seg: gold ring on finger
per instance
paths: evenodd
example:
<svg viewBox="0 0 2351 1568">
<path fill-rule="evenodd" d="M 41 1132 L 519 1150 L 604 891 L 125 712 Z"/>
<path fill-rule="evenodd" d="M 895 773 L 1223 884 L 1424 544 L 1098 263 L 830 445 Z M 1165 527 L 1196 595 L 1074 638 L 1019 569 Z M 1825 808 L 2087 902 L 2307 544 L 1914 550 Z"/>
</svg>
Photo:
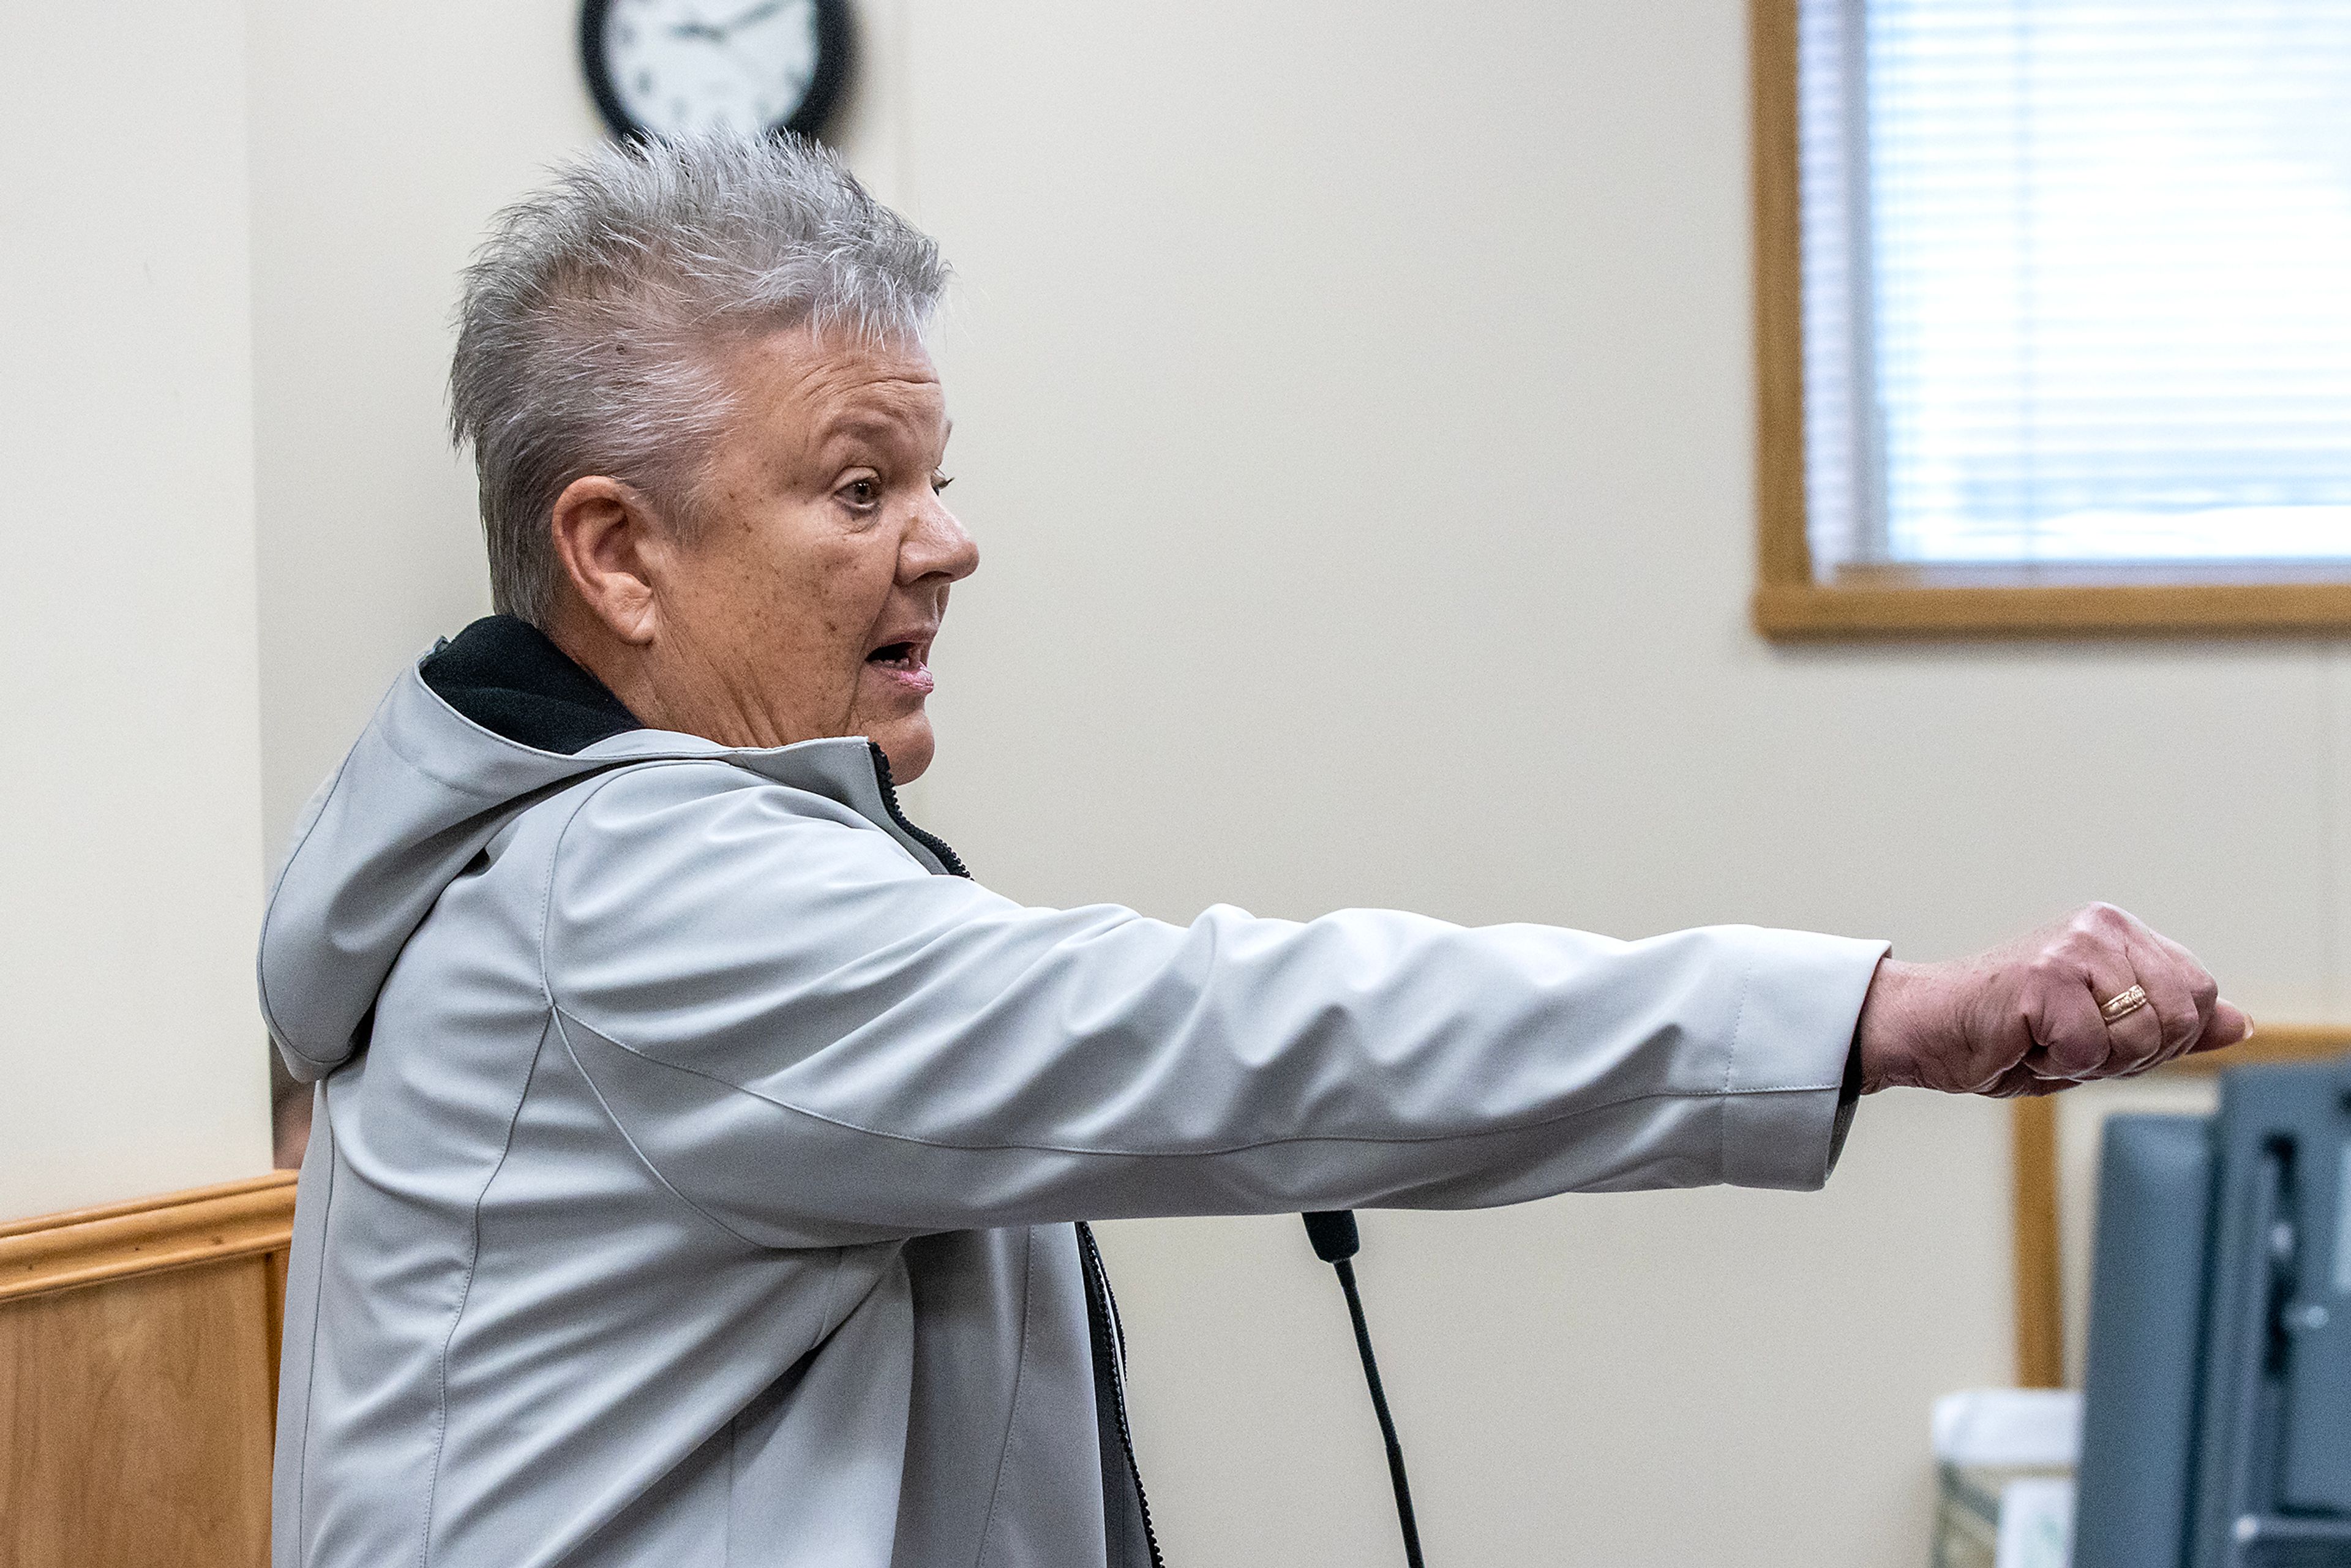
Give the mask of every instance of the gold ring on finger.
<svg viewBox="0 0 2351 1568">
<path fill-rule="evenodd" d="M 2149 1005 L 2150 998 L 2142 986 L 2134 983 L 2129 988 L 2100 1004 L 2100 1013 L 2109 1026 Z"/>
</svg>

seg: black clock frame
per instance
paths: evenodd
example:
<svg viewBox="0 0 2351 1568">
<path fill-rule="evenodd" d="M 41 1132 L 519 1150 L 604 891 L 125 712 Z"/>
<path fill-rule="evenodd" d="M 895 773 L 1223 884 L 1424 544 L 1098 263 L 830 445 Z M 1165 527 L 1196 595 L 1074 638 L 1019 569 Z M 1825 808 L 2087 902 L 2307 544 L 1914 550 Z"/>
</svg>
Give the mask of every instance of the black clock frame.
<svg viewBox="0 0 2351 1568">
<path fill-rule="evenodd" d="M 817 138 L 836 105 L 847 82 L 853 46 L 847 0 L 813 0 L 818 52 L 808 89 L 791 117 L 768 129 Z M 584 0 L 580 9 L 580 44 L 585 78 L 601 115 L 614 136 L 642 141 L 657 134 L 631 117 L 615 89 L 604 42 L 605 25 L 616 0 Z"/>
</svg>

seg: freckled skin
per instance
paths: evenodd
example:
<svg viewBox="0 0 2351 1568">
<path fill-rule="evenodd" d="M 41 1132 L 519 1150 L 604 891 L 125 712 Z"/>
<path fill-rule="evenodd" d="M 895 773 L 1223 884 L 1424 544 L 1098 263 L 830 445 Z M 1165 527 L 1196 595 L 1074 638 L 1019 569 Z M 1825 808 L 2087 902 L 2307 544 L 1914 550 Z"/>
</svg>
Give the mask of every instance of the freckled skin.
<svg viewBox="0 0 2351 1568">
<path fill-rule="evenodd" d="M 820 737 L 863 735 L 881 744 L 900 780 L 919 777 L 933 757 L 934 738 L 924 704 L 927 684 L 868 661 L 884 643 L 913 642 L 923 664 L 953 585 L 977 568 L 977 548 L 935 492 L 949 426 L 937 372 L 920 345 L 794 329 L 767 335 L 730 352 L 726 368 L 739 405 L 734 421 L 708 455 L 698 492 L 700 526 L 682 538 L 642 494 L 605 476 L 578 479 L 558 499 L 549 526 L 566 572 L 549 634 L 649 724 L 737 746 L 769 747 Z"/>
</svg>

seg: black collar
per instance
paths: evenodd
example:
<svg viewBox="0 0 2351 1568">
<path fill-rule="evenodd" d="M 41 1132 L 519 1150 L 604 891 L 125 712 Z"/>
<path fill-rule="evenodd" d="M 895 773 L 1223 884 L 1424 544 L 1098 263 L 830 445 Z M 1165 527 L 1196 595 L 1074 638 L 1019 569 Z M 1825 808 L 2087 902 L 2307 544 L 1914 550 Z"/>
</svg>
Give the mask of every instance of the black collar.
<svg viewBox="0 0 2351 1568">
<path fill-rule="evenodd" d="M 443 643 L 419 669 L 427 686 L 465 717 L 506 738 L 538 750 L 570 756 L 611 736 L 645 727 L 602 683 L 567 655 L 538 629 L 513 616 L 500 614 L 475 621 L 453 640 Z"/>
</svg>

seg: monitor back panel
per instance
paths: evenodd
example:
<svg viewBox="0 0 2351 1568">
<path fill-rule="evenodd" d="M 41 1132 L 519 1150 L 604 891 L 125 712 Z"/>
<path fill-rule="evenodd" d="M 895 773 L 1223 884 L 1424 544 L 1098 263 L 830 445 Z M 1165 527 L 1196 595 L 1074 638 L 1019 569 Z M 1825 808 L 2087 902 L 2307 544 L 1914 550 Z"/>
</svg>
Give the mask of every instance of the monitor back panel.
<svg viewBox="0 0 2351 1568">
<path fill-rule="evenodd" d="M 2195 1414 L 2210 1197 L 2214 1184 L 2213 1130 L 2210 1117 L 2118 1114 L 2106 1120 L 2103 1132 L 2073 1568 L 2182 1568 L 2186 1557 L 2194 1460 Z"/>
<path fill-rule="evenodd" d="M 2206 1308 L 2191 1564 L 2199 1568 L 2351 1568 L 2351 1303 L 2344 1263 L 2346 1147 L 2351 1149 L 2351 1061 L 2321 1065 L 2242 1069 L 2226 1075 L 2214 1141 L 2219 1162 Z"/>
</svg>

